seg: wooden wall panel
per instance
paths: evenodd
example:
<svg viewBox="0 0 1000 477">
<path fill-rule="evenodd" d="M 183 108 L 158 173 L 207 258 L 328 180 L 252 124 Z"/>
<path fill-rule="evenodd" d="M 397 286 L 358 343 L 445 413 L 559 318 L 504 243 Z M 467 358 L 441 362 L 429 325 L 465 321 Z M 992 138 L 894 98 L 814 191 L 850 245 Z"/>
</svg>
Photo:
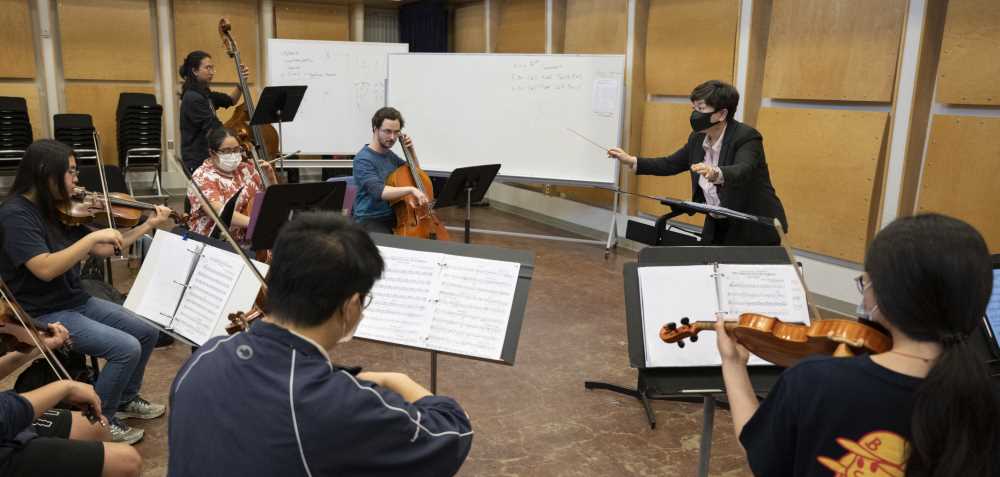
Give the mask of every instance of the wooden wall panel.
<svg viewBox="0 0 1000 477">
<path fill-rule="evenodd" d="M 58 10 L 63 74 L 66 79 L 151 81 L 155 75 L 154 63 L 155 51 L 150 6 L 150 2 L 143 0 L 58 0 Z"/>
<path fill-rule="evenodd" d="M 579 54 L 624 54 L 626 49 L 627 33 L 627 0 L 567 0 L 566 8 L 564 52 Z"/>
<path fill-rule="evenodd" d="M 458 5 L 455 10 L 454 21 L 454 52 L 461 53 L 475 53 L 486 52 L 485 23 L 485 7 L 483 2 Z"/>
<path fill-rule="evenodd" d="M 249 67 L 250 71 L 249 81 L 253 84 L 258 76 L 257 54 L 259 46 L 258 35 L 258 2 L 254 0 L 173 0 L 175 51 L 176 59 L 173 71 L 177 71 L 188 53 L 194 50 L 202 50 L 208 52 L 212 57 L 216 66 L 215 83 L 236 83 L 237 79 L 234 63 L 226 53 L 218 32 L 219 19 L 226 16 L 232 25 L 232 34 L 238 45 L 243 63 Z"/>
<path fill-rule="evenodd" d="M 1000 74 L 1000 4 L 997 0 L 949 0 L 940 60 L 937 100 L 942 103 L 984 105 L 1000 105 L 1000 84 L 997 80 Z"/>
<path fill-rule="evenodd" d="M 717 79 L 732 83 L 734 78 L 735 55 L 740 9 L 740 0 L 650 0 L 646 49 L 646 82 L 648 95 L 676 95 L 687 96 L 695 86 L 709 79 Z"/>
<path fill-rule="evenodd" d="M 901 34 L 905 20 L 906 0 L 774 0 L 770 26 L 764 81 L 764 97 L 787 99 L 882 102 L 888 102 L 892 100 Z"/>
<path fill-rule="evenodd" d="M 918 200 L 918 212 L 938 212 L 953 216 L 969 222 L 983 234 L 992 253 L 1000 253 L 1000 222 L 997 218 L 997 212 L 1000 208 L 1000 197 L 997 193 L 997 187 L 1000 182 L 1000 144 L 983 138 L 994 138 L 1000 136 L 1000 118 L 938 115 L 933 117 Z"/>
<path fill-rule="evenodd" d="M 689 119 L 691 108 L 689 104 L 646 102 L 642 127 L 642 147 L 639 156 L 648 157 L 657 157 L 671 154 L 684 145 L 690 134 Z M 643 175 L 638 176 L 638 193 L 654 195 L 690 200 L 692 196 L 692 191 L 690 174 L 685 173 L 666 177 Z M 669 212 L 669 208 L 651 200 L 638 198 L 638 211 L 658 216 Z M 703 216 L 698 215 L 692 216 L 683 215 L 675 220 L 699 226 L 703 225 Z"/>
<path fill-rule="evenodd" d="M 95 127 L 98 131 L 102 144 L 101 153 L 105 164 L 118 164 L 117 141 L 116 110 L 120 93 L 125 92 L 150 93 L 155 94 L 155 89 L 151 86 L 116 84 L 78 83 L 65 85 L 66 113 L 82 113 L 92 115 Z"/>
<path fill-rule="evenodd" d="M 341 4 L 321 3 L 279 0 L 275 2 L 274 8 L 275 20 L 275 34 L 277 38 L 290 39 L 340 41 L 350 41 L 350 17 L 348 4 Z"/>
<path fill-rule="evenodd" d="M 538 0 L 503 0 L 500 9 L 500 17 L 495 52 L 500 53 L 544 53 L 546 49 L 546 3 Z"/>
<path fill-rule="evenodd" d="M 761 108 L 758 123 L 764 138 L 765 152 L 773 185 L 784 206 L 788 218 L 790 243 L 797 248 L 858 263 L 862 262 L 867 243 L 870 223 L 877 214 L 878 203 L 876 177 L 881 165 L 889 113 L 828 110 Z"/>
<path fill-rule="evenodd" d="M 39 87 L 34 83 L 27 82 L 7 83 L 0 83 L 0 96 L 17 97 L 25 98 L 27 105 L 29 119 L 32 125 L 33 137 L 36 139 L 44 138 L 46 129 L 48 131 L 49 118 L 42 113 L 41 104 L 41 96 Z"/>
<path fill-rule="evenodd" d="M 4 25 L 0 30 L 0 78 L 33 78 L 35 74 L 35 51 L 33 39 L 33 24 L 27 0 L 0 0 L 0 25 Z"/>
</svg>

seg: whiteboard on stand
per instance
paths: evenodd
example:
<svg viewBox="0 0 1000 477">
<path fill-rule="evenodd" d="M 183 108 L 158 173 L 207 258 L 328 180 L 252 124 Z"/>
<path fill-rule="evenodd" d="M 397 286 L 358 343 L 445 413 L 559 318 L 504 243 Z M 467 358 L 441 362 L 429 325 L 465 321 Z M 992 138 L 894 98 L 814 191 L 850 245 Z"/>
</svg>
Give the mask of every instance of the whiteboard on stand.
<svg viewBox="0 0 1000 477">
<path fill-rule="evenodd" d="M 354 154 L 371 140 L 371 118 L 374 112 L 385 105 L 385 87 L 387 76 L 387 54 L 392 53 L 407 53 L 409 44 L 334 41 L 267 39 L 268 86 L 307 85 L 307 90 L 294 121 L 282 124 L 282 151 L 300 151 L 309 155 L 332 154 Z"/>
<path fill-rule="evenodd" d="M 625 58 L 619 55 L 445 54 L 389 54 L 387 104 L 400 110 L 405 121 L 405 132 L 412 135 L 420 166 L 427 171 L 447 173 L 459 167 L 500 163 L 499 180 L 610 185 L 617 182 L 618 162 L 608 158 L 603 148 L 620 147 L 623 119 L 623 93 Z M 600 145 L 596 146 L 577 135 L 573 130 Z"/>
</svg>

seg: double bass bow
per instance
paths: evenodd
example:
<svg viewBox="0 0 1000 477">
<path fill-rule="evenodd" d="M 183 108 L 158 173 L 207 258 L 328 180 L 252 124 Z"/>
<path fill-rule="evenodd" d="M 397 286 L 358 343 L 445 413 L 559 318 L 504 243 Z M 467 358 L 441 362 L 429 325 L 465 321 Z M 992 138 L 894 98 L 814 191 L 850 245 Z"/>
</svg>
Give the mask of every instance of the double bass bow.
<svg viewBox="0 0 1000 477">
<path fill-rule="evenodd" d="M 393 231 L 395 235 L 428 239 L 449 240 L 449 235 L 446 228 L 436 215 L 433 209 L 433 186 L 428 175 L 420 167 L 416 157 L 412 155 L 406 145 L 404 136 L 401 140 L 402 149 L 406 163 L 395 170 L 388 176 L 385 182 L 386 186 L 401 187 L 415 187 L 423 193 L 429 200 L 428 204 L 420 205 L 417 200 L 412 194 L 408 194 L 391 202 L 397 223 Z"/>
</svg>

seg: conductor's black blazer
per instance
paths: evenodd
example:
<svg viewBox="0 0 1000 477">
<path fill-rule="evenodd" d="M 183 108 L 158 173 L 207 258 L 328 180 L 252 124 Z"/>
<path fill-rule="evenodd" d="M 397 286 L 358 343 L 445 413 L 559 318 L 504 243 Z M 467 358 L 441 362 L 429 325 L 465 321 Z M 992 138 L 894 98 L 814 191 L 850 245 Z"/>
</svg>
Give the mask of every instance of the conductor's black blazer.
<svg viewBox="0 0 1000 477">
<path fill-rule="evenodd" d="M 730 120 L 725 130 L 718 165 L 723 175 L 724 183 L 716 185 L 722 207 L 759 216 L 779 219 L 784 229 L 789 230 L 784 210 L 770 179 L 764 152 L 762 135 L 755 129 L 738 121 Z M 691 165 L 704 161 L 705 151 L 703 147 L 705 133 L 692 133 L 684 146 L 671 155 L 655 158 L 639 158 L 636 170 L 638 174 L 666 176 L 688 172 L 691 177 L 694 202 L 706 203 L 704 193 L 698 183 L 700 175 L 690 170 Z M 776 245 L 781 242 L 777 232 L 772 228 L 753 223 L 729 219 L 716 219 L 706 216 L 702 243 L 725 245 Z M 719 220 L 727 220 L 728 227 L 720 242 L 714 236 Z"/>
</svg>

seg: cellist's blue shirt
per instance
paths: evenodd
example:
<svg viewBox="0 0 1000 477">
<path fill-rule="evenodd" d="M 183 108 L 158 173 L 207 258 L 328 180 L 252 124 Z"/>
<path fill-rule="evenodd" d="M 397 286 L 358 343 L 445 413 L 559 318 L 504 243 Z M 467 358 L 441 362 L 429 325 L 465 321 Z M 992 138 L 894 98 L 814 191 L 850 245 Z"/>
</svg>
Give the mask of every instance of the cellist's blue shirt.
<svg viewBox="0 0 1000 477">
<path fill-rule="evenodd" d="M 466 413 L 449 397 L 428 396 L 409 404 L 397 393 L 358 378 L 331 364 L 326 352 L 312 341 L 273 324 L 257 320 L 247 332 L 212 339 L 199 349 L 178 372 L 170 391 L 169 456 L 168 476 L 447 476 L 455 474 L 470 451 L 473 434 Z"/>
<path fill-rule="evenodd" d="M 353 209 L 353 217 L 358 221 L 381 219 L 392 216 L 393 212 L 388 202 L 381 198 L 387 177 L 406 162 L 390 150 L 383 154 L 379 154 L 366 144 L 355 156 L 353 162 L 353 179 L 358 188 Z"/>
</svg>

